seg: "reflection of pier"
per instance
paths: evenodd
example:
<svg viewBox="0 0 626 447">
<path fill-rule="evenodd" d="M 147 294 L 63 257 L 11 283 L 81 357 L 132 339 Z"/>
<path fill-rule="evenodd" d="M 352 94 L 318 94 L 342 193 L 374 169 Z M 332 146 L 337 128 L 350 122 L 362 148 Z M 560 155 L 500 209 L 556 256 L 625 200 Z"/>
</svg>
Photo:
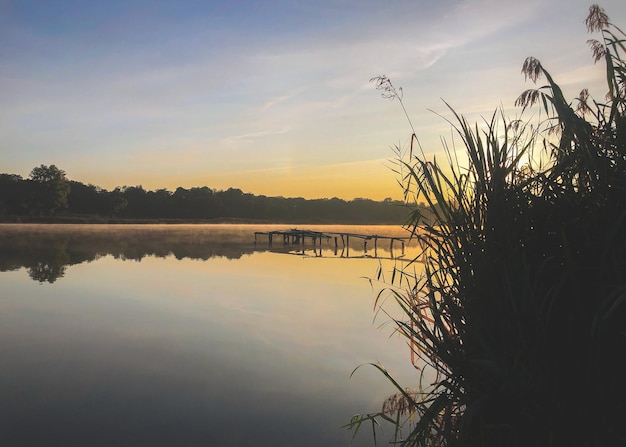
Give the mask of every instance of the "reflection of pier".
<svg viewBox="0 0 626 447">
<path fill-rule="evenodd" d="M 339 247 L 339 240 L 341 240 L 341 256 L 350 257 L 350 238 L 363 240 L 363 251 L 367 257 L 368 249 L 368 242 L 373 241 L 374 251 L 374 257 L 378 258 L 378 245 L 379 241 L 389 241 L 389 251 L 393 258 L 394 244 L 398 243 L 401 247 L 401 256 L 405 255 L 405 242 L 408 238 L 393 236 L 369 235 L 353 233 L 333 232 L 322 232 L 309 230 L 289 229 L 290 230 L 260 231 L 254 233 L 254 243 L 257 244 L 259 236 L 267 236 L 269 247 L 272 247 L 276 239 L 281 240 L 283 247 L 300 247 L 303 252 L 305 246 L 312 247 L 315 253 L 321 255 L 322 243 L 324 239 L 329 242 L 334 240 L 334 251 L 337 256 Z M 309 239 L 310 243 L 306 245 L 306 239 Z"/>
</svg>

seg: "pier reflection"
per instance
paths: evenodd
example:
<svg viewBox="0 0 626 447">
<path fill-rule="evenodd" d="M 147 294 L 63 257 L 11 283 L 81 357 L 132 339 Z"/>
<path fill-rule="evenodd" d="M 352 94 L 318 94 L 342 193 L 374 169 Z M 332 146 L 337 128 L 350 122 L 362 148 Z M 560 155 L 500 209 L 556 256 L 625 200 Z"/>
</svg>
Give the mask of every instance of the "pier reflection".
<svg viewBox="0 0 626 447">
<path fill-rule="evenodd" d="M 355 233 L 351 232 L 302 230 L 302 229 L 293 228 L 287 230 L 257 231 L 254 236 L 255 246 L 259 247 L 261 239 L 265 239 L 269 248 L 274 250 L 278 247 L 282 247 L 284 251 L 294 254 L 319 257 L 330 256 L 350 258 L 351 257 L 371 257 L 379 259 L 395 259 L 404 258 L 406 254 L 406 245 L 413 242 L 414 247 L 418 242 L 406 236 Z M 379 243 L 389 242 L 389 248 L 379 250 Z M 371 246 L 368 252 L 368 242 Z M 278 243 L 274 242 L 278 239 Z"/>
<path fill-rule="evenodd" d="M 0 271 L 10 271 L 25 268 L 32 279 L 41 283 L 53 283 L 64 275 L 68 266 L 93 261 L 104 256 L 112 256 L 117 259 L 139 261 L 147 257 L 165 257 L 172 256 L 178 259 L 192 259 L 205 260 L 217 257 L 236 259 L 260 251 L 266 251 L 301 256 L 320 257 L 396 259 L 413 259 L 412 244 L 397 227 L 376 226 L 368 228 L 372 234 L 365 234 L 350 226 L 328 227 L 318 230 L 297 230 L 284 226 L 236 225 L 17 225 L 0 225 Z"/>
</svg>

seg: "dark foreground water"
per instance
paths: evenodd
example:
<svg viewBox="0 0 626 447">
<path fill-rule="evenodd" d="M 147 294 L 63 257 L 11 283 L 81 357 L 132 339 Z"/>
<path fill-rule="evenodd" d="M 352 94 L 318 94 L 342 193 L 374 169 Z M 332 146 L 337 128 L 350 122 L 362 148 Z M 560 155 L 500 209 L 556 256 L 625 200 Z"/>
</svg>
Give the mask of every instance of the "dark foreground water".
<svg viewBox="0 0 626 447">
<path fill-rule="evenodd" d="M 398 260 L 375 260 L 355 241 L 348 256 L 329 245 L 322 250 L 304 251 L 275 244 L 270 251 L 265 240 L 254 247 L 254 230 L 268 229 L 251 226 L 89 226 L 0 226 L 0 446 L 328 446 L 371 445 L 371 437 L 364 434 L 351 442 L 351 432 L 341 428 L 355 413 L 379 411 L 382 401 L 395 390 L 373 367 L 362 367 L 349 379 L 352 369 L 363 363 L 380 361 L 408 386 L 417 386 L 417 375 L 410 363 L 405 341 L 391 334 L 392 326 L 378 327 L 388 319 L 381 317 L 374 322 L 373 304 L 376 291 L 363 276 L 374 276 L 380 264 L 388 272 Z M 344 231 L 377 234 L 400 231 L 389 227 L 339 228 Z M 378 256 L 397 257 L 381 247 Z"/>
</svg>

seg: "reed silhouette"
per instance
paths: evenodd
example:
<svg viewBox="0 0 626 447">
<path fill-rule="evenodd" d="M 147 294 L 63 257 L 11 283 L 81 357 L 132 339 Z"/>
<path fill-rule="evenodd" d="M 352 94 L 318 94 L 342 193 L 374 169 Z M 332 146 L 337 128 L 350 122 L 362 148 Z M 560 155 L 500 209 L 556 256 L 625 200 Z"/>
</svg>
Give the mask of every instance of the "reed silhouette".
<svg viewBox="0 0 626 447">
<path fill-rule="evenodd" d="M 522 92 L 516 104 L 524 109 L 539 108 L 539 120 L 510 120 L 499 110 L 481 127 L 473 126 L 451 108 L 455 133 L 462 142 L 469 162 L 464 166 L 451 146 L 445 146 L 449 162 L 427 161 L 414 133 L 408 160 L 398 157 L 397 166 L 408 202 L 426 201 L 435 215 L 434 223 L 424 222 L 417 208 L 407 226 L 424 248 L 418 259 L 424 263 L 423 275 L 398 270 L 376 300 L 379 307 L 390 294 L 404 316 L 394 319 L 396 330 L 407 338 L 415 367 L 435 373 L 436 379 L 413 390 L 403 388 L 381 365 L 375 365 L 398 388 L 379 413 L 356 415 L 348 426 L 356 432 L 365 422 L 375 428 L 382 419 L 395 425 L 392 442 L 405 446 L 605 446 L 626 445 L 626 434 L 620 424 L 626 414 L 626 195 L 626 91 L 625 34 L 611 22 L 602 8 L 592 5 L 586 21 L 587 30 L 600 36 L 589 41 L 595 61 L 605 63 L 608 94 L 595 100 L 586 89 L 571 104 L 544 65 L 532 56 L 524 62 L 522 72 L 533 83 L 545 78 L 545 85 Z M 387 98 L 403 100 L 386 76 L 374 79 Z"/>
</svg>

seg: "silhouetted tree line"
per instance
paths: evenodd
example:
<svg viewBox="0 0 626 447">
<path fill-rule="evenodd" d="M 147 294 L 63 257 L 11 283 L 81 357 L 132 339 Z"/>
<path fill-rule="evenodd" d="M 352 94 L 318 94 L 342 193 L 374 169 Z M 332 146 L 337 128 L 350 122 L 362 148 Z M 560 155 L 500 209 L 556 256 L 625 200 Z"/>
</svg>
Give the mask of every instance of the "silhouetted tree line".
<svg viewBox="0 0 626 447">
<path fill-rule="evenodd" d="M 166 189 L 146 190 L 141 185 L 118 187 L 111 191 L 96 186 L 66 179 L 65 172 L 53 165 L 42 165 L 33 169 L 28 179 L 14 174 L 0 174 L 0 218 L 6 221 L 22 216 L 52 219 L 75 216 L 97 216 L 105 220 L 118 219 L 226 220 L 230 219 L 275 222 L 287 222 L 373 224 L 402 224 L 407 221 L 408 211 L 402 201 L 387 199 L 381 201 L 359 198 L 348 201 L 337 198 L 308 200 L 303 198 L 270 197 L 245 193 L 239 189 L 216 190 L 208 187 L 178 188 L 173 192 Z"/>
</svg>

